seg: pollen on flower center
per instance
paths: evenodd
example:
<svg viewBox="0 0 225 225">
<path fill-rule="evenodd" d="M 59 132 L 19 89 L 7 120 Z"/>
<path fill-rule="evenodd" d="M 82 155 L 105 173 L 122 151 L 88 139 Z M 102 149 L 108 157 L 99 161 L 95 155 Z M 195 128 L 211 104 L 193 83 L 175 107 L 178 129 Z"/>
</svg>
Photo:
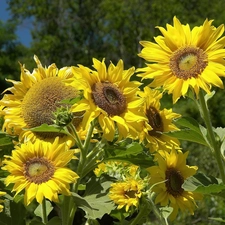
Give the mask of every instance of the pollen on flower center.
<svg viewBox="0 0 225 225">
<path fill-rule="evenodd" d="M 181 79 L 186 80 L 193 77 L 194 78 L 201 74 L 208 64 L 208 59 L 206 54 L 202 49 L 195 47 L 190 46 L 186 46 L 186 47 L 179 48 L 178 50 L 173 53 L 170 59 L 170 67 L 173 73 L 176 77 Z"/>
<path fill-rule="evenodd" d="M 92 87 L 92 93 L 93 99 L 96 105 L 107 112 L 109 116 L 119 115 L 123 113 L 126 109 L 127 106 L 126 99 L 119 89 L 113 84 L 109 82 L 97 82 L 99 83 L 95 83 Z"/>
<path fill-rule="evenodd" d="M 41 158 L 35 157 L 25 163 L 24 168 L 24 176 L 31 182 L 38 184 L 40 184 L 49 180 L 50 180 L 54 173 L 55 169 L 53 165 L 47 160 L 43 158 Z"/>
<path fill-rule="evenodd" d="M 166 171 L 166 183 L 165 183 L 167 190 L 167 192 L 175 197 L 181 196 L 184 190 L 182 187 L 183 182 L 184 184 L 184 179 L 180 172 L 174 168 L 168 168 Z"/>
<path fill-rule="evenodd" d="M 77 94 L 77 90 L 73 87 L 67 86 L 63 83 L 61 78 L 57 77 L 50 77 L 45 79 L 44 79 L 37 83 L 32 86 L 27 92 L 25 96 L 21 105 L 21 113 L 28 128 L 31 128 L 39 126 L 44 123 L 49 124 L 53 124 L 53 118 L 54 120 L 53 112 L 55 112 L 57 107 L 64 105 L 60 103 L 58 103 L 64 99 L 74 98 Z"/>
<path fill-rule="evenodd" d="M 162 133 L 163 131 L 163 122 L 161 117 L 160 116 L 159 112 L 153 107 L 149 107 L 146 111 L 146 115 L 148 119 L 148 121 L 149 123 L 152 128 L 153 129 L 148 132 L 150 134 L 148 135 L 155 136 L 159 136 L 161 135 L 160 132 Z"/>
</svg>

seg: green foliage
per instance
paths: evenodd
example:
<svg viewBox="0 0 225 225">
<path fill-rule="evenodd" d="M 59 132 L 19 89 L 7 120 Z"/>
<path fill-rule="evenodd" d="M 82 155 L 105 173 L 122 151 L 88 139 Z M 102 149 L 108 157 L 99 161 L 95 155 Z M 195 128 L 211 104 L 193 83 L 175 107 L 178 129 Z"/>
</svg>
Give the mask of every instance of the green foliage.
<svg viewBox="0 0 225 225">
<path fill-rule="evenodd" d="M 15 33 L 16 28 L 17 24 L 15 22 L 11 22 L 7 21 L 7 22 L 0 21 L 0 82 L 1 84 L 0 89 L 0 93 L 8 87 L 9 87 L 9 83 L 5 81 L 5 78 L 15 79 L 19 79 L 20 69 L 18 62 L 18 61 L 22 61 L 24 56 L 26 55 L 27 51 L 26 47 L 25 47 L 17 41 L 17 37 Z"/>
<path fill-rule="evenodd" d="M 136 55 L 141 51 L 140 40 L 149 40 L 160 33 L 155 27 L 155 25 L 163 26 L 167 23 L 171 22 L 174 14 L 184 23 L 188 22 L 192 26 L 203 22 L 205 18 L 216 19 L 215 24 L 222 24 L 224 20 L 223 8 L 225 7 L 225 3 L 219 0 L 211 1 L 207 0 L 199 1 L 158 0 L 148 1 L 133 0 L 127 1 L 93 0 L 84 0 L 80 1 L 69 0 L 63 1 L 59 0 L 53 1 L 46 1 L 40 0 L 36 1 L 12 0 L 8 0 L 11 11 L 14 19 L 21 21 L 28 18 L 32 18 L 33 25 L 31 29 L 33 39 L 31 45 L 32 51 L 47 65 L 54 62 L 60 67 L 67 65 L 72 65 L 80 63 L 86 65 L 90 65 L 92 57 L 100 59 L 105 58 L 108 60 L 116 61 L 122 57 L 127 67 L 134 66 L 140 66 L 144 62 Z"/>
</svg>

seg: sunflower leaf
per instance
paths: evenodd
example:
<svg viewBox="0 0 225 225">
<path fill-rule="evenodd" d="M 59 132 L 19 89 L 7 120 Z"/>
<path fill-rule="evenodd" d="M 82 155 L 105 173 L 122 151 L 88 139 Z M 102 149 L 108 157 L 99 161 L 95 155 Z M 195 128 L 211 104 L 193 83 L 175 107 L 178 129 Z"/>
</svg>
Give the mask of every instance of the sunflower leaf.
<svg viewBox="0 0 225 225">
<path fill-rule="evenodd" d="M 212 176 L 208 177 L 205 175 L 201 173 L 199 173 L 194 176 L 187 178 L 182 186 L 186 191 L 192 191 L 197 192 L 203 194 L 213 194 L 218 196 L 225 197 L 224 195 L 225 191 L 225 186 L 220 179 L 218 179 Z"/>
<path fill-rule="evenodd" d="M 41 126 L 40 124 L 40 126 L 28 129 L 29 130 L 33 131 L 34 132 L 50 132 L 59 133 L 68 134 L 68 132 L 60 127 L 55 125 L 42 124 Z"/>
<path fill-rule="evenodd" d="M 182 130 L 168 132 L 164 133 L 166 135 L 177 138 L 178 139 L 187 141 L 194 142 L 204 145 L 208 147 L 209 146 L 204 137 L 202 137 L 204 136 L 198 133 L 200 132 L 195 132 L 194 130 L 186 129 L 180 129 Z"/>
<path fill-rule="evenodd" d="M 86 218 L 94 219 L 98 218 L 102 218 L 103 214 L 108 214 L 114 209 L 114 205 L 112 201 L 109 199 L 108 194 L 108 189 L 110 188 L 111 182 L 109 181 L 103 181 L 99 182 L 101 181 L 93 176 L 88 182 L 87 184 L 87 188 L 85 194 L 86 195 L 82 198 L 85 203 L 86 204 L 79 204 L 78 207 L 82 209 L 86 212 Z"/>
<path fill-rule="evenodd" d="M 178 119 L 173 122 L 177 125 L 179 125 L 183 127 L 189 128 L 189 129 L 194 131 L 200 134 L 202 134 L 200 127 L 201 125 L 194 119 L 190 117 L 182 117 Z"/>
<path fill-rule="evenodd" d="M 13 149 L 14 145 L 12 139 L 12 137 L 2 132 L 0 134 L 0 151 L 4 150 L 8 150 Z M 4 154 L 6 153 L 5 151 Z"/>
<path fill-rule="evenodd" d="M 58 217 L 52 217 L 54 218 L 50 219 L 50 221 L 48 221 L 47 225 L 61 225 L 62 223 L 61 219 Z"/>
<path fill-rule="evenodd" d="M 139 143 L 135 142 L 132 142 L 132 143 L 125 146 L 126 147 L 114 146 L 110 146 L 105 148 L 105 153 L 107 158 L 114 157 L 124 157 L 130 155 L 136 155 L 142 152 L 143 151 L 142 147 Z"/>
<path fill-rule="evenodd" d="M 221 218 L 218 218 L 208 217 L 208 219 L 213 220 L 219 222 L 225 223 L 225 220 Z"/>
<path fill-rule="evenodd" d="M 40 203 L 36 209 L 35 209 L 34 213 L 37 217 L 38 216 L 42 218 L 42 214 L 43 214 L 42 210 L 42 206 Z M 46 213 L 48 216 L 53 209 L 52 204 L 48 201 L 46 201 Z"/>
<path fill-rule="evenodd" d="M 216 92 L 214 90 L 208 94 L 207 93 L 204 97 L 206 102 L 212 98 L 215 94 Z"/>
</svg>

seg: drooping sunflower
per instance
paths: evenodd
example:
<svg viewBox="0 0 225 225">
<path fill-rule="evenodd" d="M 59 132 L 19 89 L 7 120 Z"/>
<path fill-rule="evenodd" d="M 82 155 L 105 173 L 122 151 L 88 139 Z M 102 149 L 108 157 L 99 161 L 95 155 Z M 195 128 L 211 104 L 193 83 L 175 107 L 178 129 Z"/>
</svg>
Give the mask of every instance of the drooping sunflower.
<svg viewBox="0 0 225 225">
<path fill-rule="evenodd" d="M 142 195 L 142 190 L 144 187 L 143 182 L 142 184 L 141 180 L 137 180 L 132 178 L 127 178 L 127 180 L 123 181 L 119 181 L 115 183 L 111 184 L 111 187 L 109 192 L 109 196 L 111 200 L 113 200 L 116 205 L 118 205 L 117 208 L 120 209 L 124 207 L 125 207 L 125 211 L 128 212 L 129 208 L 133 206 L 136 208 L 138 208 L 139 202 Z"/>
<path fill-rule="evenodd" d="M 221 25 L 217 28 L 212 25 L 212 20 L 205 20 L 202 26 L 194 27 L 191 31 L 189 24 L 183 26 L 175 16 L 173 19 L 174 26 L 167 24 L 167 29 L 162 27 L 158 27 L 162 35 L 155 37 L 155 43 L 147 41 L 141 41 L 140 44 L 144 47 L 139 55 L 147 61 L 151 63 L 145 68 L 137 70 L 145 73 L 140 73 L 140 77 L 154 79 L 150 86 L 155 87 L 163 86 L 164 89 L 173 94 L 173 102 L 175 103 L 181 96 L 185 96 L 190 86 L 198 97 L 199 89 L 202 89 L 209 93 L 212 85 L 223 88 L 223 83 L 219 77 L 225 77 L 225 48 L 224 50 L 225 42 L 225 37 L 221 37 L 224 31 L 224 25 Z"/>
<path fill-rule="evenodd" d="M 131 76 L 134 74 L 134 67 L 124 71 L 123 61 L 121 59 L 116 66 L 111 62 L 107 70 L 104 60 L 101 62 L 96 59 L 93 59 L 93 66 L 95 71 L 81 65 L 78 67 L 73 67 L 74 73 L 76 76 L 80 76 L 79 81 L 80 90 L 83 91 L 84 98 L 80 101 L 72 106 L 72 112 L 76 112 L 85 111 L 83 121 L 82 120 L 84 130 L 96 117 L 103 133 L 103 137 L 110 141 L 114 139 L 116 132 L 118 135 L 118 139 L 129 136 L 133 138 L 137 138 L 137 133 L 140 129 L 137 122 L 141 120 L 147 120 L 140 109 L 144 100 L 137 96 L 137 92 L 139 89 L 140 83 L 136 81 L 130 81 Z M 72 80 L 72 84 L 77 87 L 77 81 Z"/>
<path fill-rule="evenodd" d="M 30 141 L 22 144 L 19 146 L 17 145 L 13 151 L 11 156 L 6 156 L 6 158 L 3 162 L 4 166 L 1 169 L 7 170 L 10 174 L 6 177 L 5 182 L 7 187 L 10 183 L 14 184 L 12 192 L 16 192 L 15 195 L 16 195 L 25 189 L 24 200 L 25 205 L 29 205 L 35 198 L 37 202 L 41 204 L 44 197 L 54 202 L 58 202 L 58 194 L 70 195 L 70 184 L 75 183 L 78 178 L 78 176 L 75 172 L 68 168 L 66 166 L 74 156 L 74 151 L 68 149 L 68 145 L 65 143 L 59 143 L 59 137 L 57 137 L 53 143 L 40 140 L 37 139 L 34 143 L 30 142 Z"/>
<path fill-rule="evenodd" d="M 53 124 L 54 115 L 52 114 L 56 111 L 57 107 L 66 106 L 59 101 L 76 97 L 78 93 L 77 89 L 64 83 L 63 81 L 74 76 L 70 67 L 66 67 L 58 69 L 55 64 L 51 64 L 48 68 L 44 68 L 38 58 L 34 55 L 34 59 L 38 67 L 34 69 L 32 73 L 27 70 L 24 65 L 21 65 L 21 81 L 8 80 L 6 81 L 12 82 L 13 86 L 5 90 L 4 95 L 0 102 L 1 107 L 4 107 L 1 114 L 3 114 L 4 118 L 3 130 L 10 134 L 18 135 L 21 141 L 26 141 L 30 140 L 33 141 L 37 138 L 40 139 L 44 139 L 47 141 L 53 141 L 56 136 L 60 136 L 63 141 L 71 142 L 69 137 L 58 133 L 38 132 L 33 132 L 28 129 L 40 126 L 45 123 L 49 125 Z"/>
<path fill-rule="evenodd" d="M 152 89 L 148 87 L 145 87 L 144 90 L 139 92 L 139 94 L 145 101 L 143 108 L 143 110 L 148 120 L 140 123 L 140 127 L 142 127 L 142 132 L 140 132 L 140 141 L 146 142 L 146 147 L 152 152 L 159 150 L 165 150 L 170 151 L 175 145 L 178 149 L 180 144 L 178 139 L 165 135 L 164 132 L 174 131 L 179 129 L 173 124 L 173 120 L 181 116 L 171 110 L 173 109 L 160 109 L 161 105 L 160 100 L 162 97 L 162 93 L 158 90 Z"/>
<path fill-rule="evenodd" d="M 200 195 L 192 192 L 186 191 L 182 188 L 184 181 L 189 177 L 194 175 L 197 170 L 197 166 L 190 166 L 186 165 L 186 159 L 188 155 L 188 152 L 182 153 L 179 149 L 179 151 L 172 149 L 170 153 L 163 151 L 161 155 L 160 151 L 155 154 L 156 160 L 158 164 L 147 169 L 150 173 L 150 185 L 153 185 L 152 191 L 156 193 L 155 203 L 158 204 L 158 203 L 162 206 L 169 206 L 173 208 L 173 210 L 169 218 L 173 221 L 176 217 L 179 209 L 182 211 L 189 210 L 190 214 L 194 214 L 194 210 L 196 207 L 195 199 L 200 199 Z"/>
</svg>

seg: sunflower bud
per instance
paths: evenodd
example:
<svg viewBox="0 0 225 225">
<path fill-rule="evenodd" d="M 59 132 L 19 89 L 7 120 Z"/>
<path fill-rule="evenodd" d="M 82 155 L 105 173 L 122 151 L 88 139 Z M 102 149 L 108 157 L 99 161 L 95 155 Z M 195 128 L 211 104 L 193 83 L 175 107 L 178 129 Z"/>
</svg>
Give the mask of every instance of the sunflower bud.
<svg viewBox="0 0 225 225">
<path fill-rule="evenodd" d="M 58 108 L 57 109 L 54 113 L 53 112 L 55 119 L 56 120 L 53 120 L 55 124 L 61 127 L 67 126 L 72 121 L 73 117 L 72 113 L 69 112 L 69 108 L 67 107 L 60 106 L 62 107 Z"/>
</svg>

